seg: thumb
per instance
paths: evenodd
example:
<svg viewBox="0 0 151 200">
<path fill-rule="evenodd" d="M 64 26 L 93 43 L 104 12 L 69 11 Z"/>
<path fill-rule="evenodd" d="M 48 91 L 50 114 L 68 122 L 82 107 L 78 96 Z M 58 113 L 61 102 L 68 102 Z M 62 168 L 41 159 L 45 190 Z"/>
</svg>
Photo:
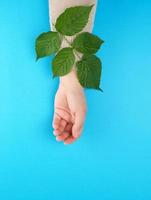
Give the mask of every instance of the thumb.
<svg viewBox="0 0 151 200">
<path fill-rule="evenodd" d="M 72 133 L 73 137 L 78 138 L 81 134 L 83 127 L 84 124 L 86 111 L 84 110 L 80 110 L 76 112 L 75 115 L 75 119 L 74 124 L 72 128 Z"/>
</svg>

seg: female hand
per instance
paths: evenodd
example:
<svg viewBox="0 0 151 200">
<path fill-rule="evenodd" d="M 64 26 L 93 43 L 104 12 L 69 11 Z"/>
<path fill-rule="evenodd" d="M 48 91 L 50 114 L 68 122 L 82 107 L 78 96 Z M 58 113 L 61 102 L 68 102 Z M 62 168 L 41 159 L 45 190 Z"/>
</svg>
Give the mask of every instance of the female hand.
<svg viewBox="0 0 151 200">
<path fill-rule="evenodd" d="M 60 84 L 55 97 L 54 112 L 53 124 L 54 132 L 57 141 L 63 141 L 65 145 L 66 144 L 70 144 L 76 140 L 81 135 L 84 123 L 86 112 L 86 102 L 83 89 L 80 84 L 76 76 L 76 74 L 74 70 L 67 75 L 63 77 L 60 78 Z"/>
</svg>

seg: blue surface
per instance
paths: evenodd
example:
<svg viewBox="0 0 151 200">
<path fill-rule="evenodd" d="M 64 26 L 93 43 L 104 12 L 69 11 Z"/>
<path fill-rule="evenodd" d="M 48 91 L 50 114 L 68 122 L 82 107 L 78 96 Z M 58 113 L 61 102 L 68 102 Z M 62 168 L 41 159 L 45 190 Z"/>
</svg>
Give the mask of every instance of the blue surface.
<svg viewBox="0 0 151 200">
<path fill-rule="evenodd" d="M 88 110 L 84 133 L 80 140 L 70 146 L 65 146 L 61 143 L 57 143 L 52 133 L 51 123 L 53 111 L 53 100 L 57 84 L 57 80 L 53 80 L 50 69 L 50 57 L 35 63 L 34 41 L 38 34 L 49 29 L 48 8 L 47 1 L 41 0 L 15 0 L 11 1 L 5 0 L 1 0 L 0 3 L 0 200 L 61 200 L 59 199 L 72 200 L 94 199 L 96 200 L 151 200 L 151 92 L 151 0 L 103 0 L 99 2 L 95 24 L 94 32 L 102 37 L 106 41 L 99 55 L 101 56 L 103 64 L 103 71 L 102 86 L 104 93 L 97 92 L 92 90 L 86 91 L 88 103 Z"/>
</svg>

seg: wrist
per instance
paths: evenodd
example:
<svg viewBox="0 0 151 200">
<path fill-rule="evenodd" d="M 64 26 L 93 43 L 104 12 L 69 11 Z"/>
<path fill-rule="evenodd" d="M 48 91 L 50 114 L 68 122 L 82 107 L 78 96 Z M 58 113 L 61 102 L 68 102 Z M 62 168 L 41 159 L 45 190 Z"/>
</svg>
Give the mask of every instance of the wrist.
<svg viewBox="0 0 151 200">
<path fill-rule="evenodd" d="M 74 67 L 71 72 L 64 76 L 60 77 L 60 86 L 65 89 L 69 90 L 73 90 L 78 89 L 83 90 L 83 88 L 79 82 L 77 75 L 76 70 Z"/>
</svg>

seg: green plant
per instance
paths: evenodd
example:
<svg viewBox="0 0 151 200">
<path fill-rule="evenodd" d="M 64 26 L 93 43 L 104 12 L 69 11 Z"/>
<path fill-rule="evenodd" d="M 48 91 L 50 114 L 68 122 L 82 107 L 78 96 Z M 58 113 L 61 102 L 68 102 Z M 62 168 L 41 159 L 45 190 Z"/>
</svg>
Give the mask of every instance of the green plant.
<svg viewBox="0 0 151 200">
<path fill-rule="evenodd" d="M 36 48 L 37 59 L 54 54 L 56 54 L 52 62 L 52 69 L 54 77 L 57 76 L 63 76 L 67 74 L 71 71 L 74 64 L 76 65 L 77 70 L 77 74 L 80 84 L 84 87 L 88 88 L 92 88 L 101 90 L 99 86 L 101 77 L 102 65 L 100 59 L 95 55 L 96 53 L 104 42 L 103 40 L 91 33 L 86 32 L 82 32 L 82 31 L 88 22 L 90 13 L 92 9 L 93 5 L 89 6 L 80 6 L 68 8 L 58 17 L 54 26 L 57 31 L 51 31 L 44 33 L 40 34 L 36 40 L 35 48 Z M 61 49 L 62 40 L 66 40 L 70 47 L 63 48 Z M 71 43 L 68 41 L 67 36 L 73 36 L 73 42 Z M 76 61 L 76 56 L 82 53 L 82 57 L 80 57 L 80 61 Z"/>
</svg>

